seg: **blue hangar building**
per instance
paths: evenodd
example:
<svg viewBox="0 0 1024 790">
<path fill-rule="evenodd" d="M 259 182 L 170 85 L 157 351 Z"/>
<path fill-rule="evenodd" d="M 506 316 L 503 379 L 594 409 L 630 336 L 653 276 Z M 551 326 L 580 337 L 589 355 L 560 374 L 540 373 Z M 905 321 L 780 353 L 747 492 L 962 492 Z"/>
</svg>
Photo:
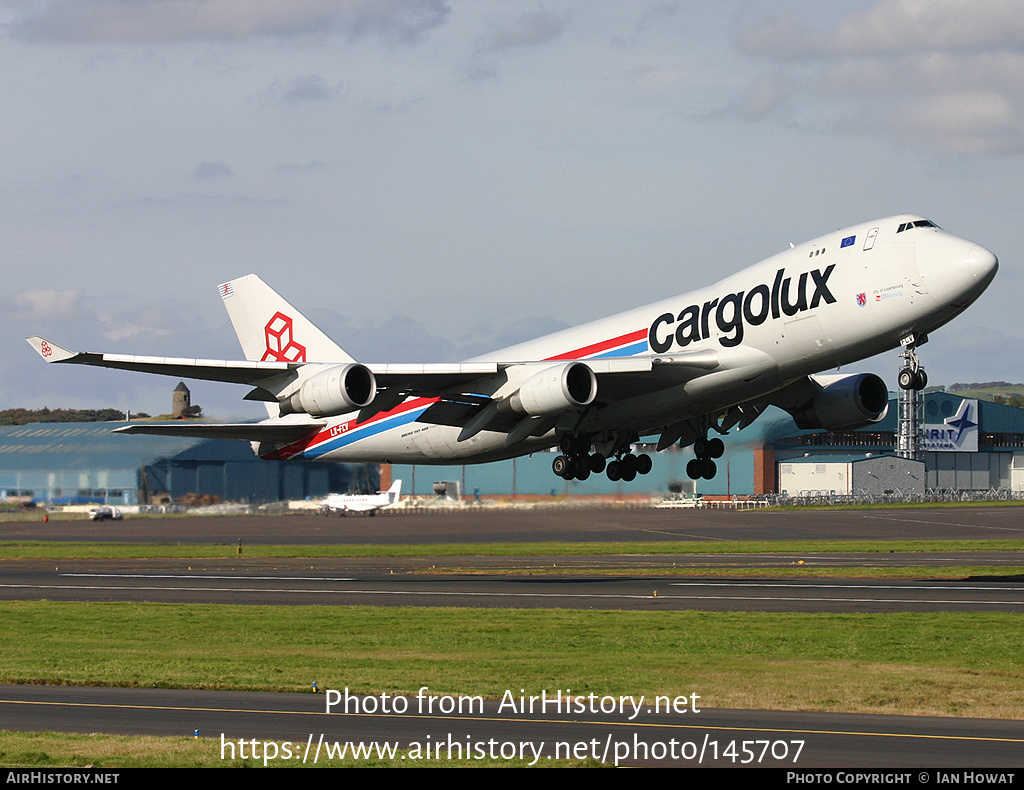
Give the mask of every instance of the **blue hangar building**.
<svg viewBox="0 0 1024 790">
<path fill-rule="evenodd" d="M 112 434 L 112 430 L 125 423 L 42 423 L 17 426 L 0 426 L 0 500 L 15 497 L 56 504 L 96 502 L 129 505 L 180 499 L 190 496 L 215 497 L 221 501 L 265 502 L 318 498 L 332 492 L 377 490 L 379 483 L 376 465 L 259 460 L 247 443 L 238 441 Z"/>
<path fill-rule="evenodd" d="M 328 493 L 377 491 L 383 477 L 403 480 L 403 494 L 434 495 L 433 482 L 456 482 L 464 496 L 481 496 L 662 495 L 671 490 L 693 490 L 684 469 L 693 452 L 677 448 L 654 454 L 651 446 L 638 449 L 655 455 L 653 471 L 629 483 L 609 481 L 605 475 L 592 475 L 587 481 L 565 481 L 551 473 L 552 453 L 543 452 L 510 461 L 470 466 L 395 465 L 382 471 L 376 465 L 259 460 L 246 442 L 137 435 L 124 437 L 110 432 L 124 423 L 43 423 L 20 426 L 0 426 L 0 498 L 21 497 L 43 502 L 101 502 L 113 504 L 141 504 L 196 495 L 256 503 L 321 497 Z M 868 428 L 848 432 L 800 431 L 787 413 L 771 407 L 749 427 L 725 437 L 726 453 L 718 462 L 718 474 L 712 481 L 697 481 L 696 492 L 707 495 L 759 495 L 793 489 L 785 476 L 802 472 L 809 463 L 833 471 L 832 465 L 894 455 L 898 407 L 893 397 L 886 419 Z M 923 475 L 916 475 L 928 489 L 953 489 L 963 491 L 1024 490 L 1024 410 L 941 392 L 925 395 L 924 416 L 925 449 Z M 799 489 L 815 487 L 800 482 Z"/>
<path fill-rule="evenodd" d="M 788 484 L 779 478 L 797 464 L 823 464 L 846 463 L 893 455 L 896 449 L 897 401 L 893 394 L 886 418 L 871 427 L 845 432 L 799 429 L 788 413 L 770 406 L 752 425 L 725 436 L 726 454 L 717 461 L 718 473 L 714 479 L 697 481 L 696 492 L 707 495 L 756 495 L 778 493 Z M 919 477 L 922 488 L 985 491 L 992 489 L 1024 490 L 1024 409 L 964 398 L 952 393 L 937 392 L 924 395 L 924 470 Z M 527 457 L 491 464 L 461 466 L 393 465 L 390 477 L 403 479 L 403 493 L 430 495 L 434 481 L 458 482 L 463 495 L 505 496 L 515 494 L 540 496 L 658 494 L 673 490 L 692 490 L 692 483 L 684 472 L 693 451 L 674 447 L 655 455 L 653 446 L 639 445 L 639 451 L 653 453 L 653 472 L 630 483 L 609 481 L 605 475 L 592 475 L 587 481 L 565 481 L 553 474 L 550 465 L 556 453 L 539 452 Z"/>
</svg>

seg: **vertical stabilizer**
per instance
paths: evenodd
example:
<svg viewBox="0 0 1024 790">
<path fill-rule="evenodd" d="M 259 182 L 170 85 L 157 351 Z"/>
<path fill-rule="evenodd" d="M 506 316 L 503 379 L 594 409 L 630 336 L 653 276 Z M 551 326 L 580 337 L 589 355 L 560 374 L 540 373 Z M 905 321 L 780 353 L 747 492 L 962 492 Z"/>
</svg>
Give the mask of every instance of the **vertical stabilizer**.
<svg viewBox="0 0 1024 790">
<path fill-rule="evenodd" d="M 247 360 L 301 362 L 354 362 L 355 360 L 303 315 L 253 273 L 220 285 L 218 289 Z"/>
</svg>

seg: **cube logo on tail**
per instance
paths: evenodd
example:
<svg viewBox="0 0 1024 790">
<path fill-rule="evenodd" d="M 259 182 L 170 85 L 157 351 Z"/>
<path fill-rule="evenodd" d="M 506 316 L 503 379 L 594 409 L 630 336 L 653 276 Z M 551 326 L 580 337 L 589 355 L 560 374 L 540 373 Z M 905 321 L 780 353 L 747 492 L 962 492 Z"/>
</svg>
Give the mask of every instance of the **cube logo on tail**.
<svg viewBox="0 0 1024 790">
<path fill-rule="evenodd" d="M 293 319 L 278 311 L 265 326 L 266 350 L 260 361 L 306 362 L 306 348 L 293 340 Z"/>
</svg>

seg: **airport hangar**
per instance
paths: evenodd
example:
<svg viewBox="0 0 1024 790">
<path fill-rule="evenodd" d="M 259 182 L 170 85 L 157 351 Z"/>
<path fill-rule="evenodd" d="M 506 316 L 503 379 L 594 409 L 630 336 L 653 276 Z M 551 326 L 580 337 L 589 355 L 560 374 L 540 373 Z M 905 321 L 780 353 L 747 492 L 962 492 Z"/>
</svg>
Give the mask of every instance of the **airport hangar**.
<svg viewBox="0 0 1024 790">
<path fill-rule="evenodd" d="M 696 480 L 697 494 L 752 496 L 785 492 L 789 494 L 916 493 L 937 489 L 984 493 L 992 489 L 1024 490 L 1024 409 L 961 397 L 951 393 L 939 392 L 924 394 L 924 463 L 895 456 L 898 404 L 893 394 L 886 418 L 874 425 L 854 431 L 838 432 L 799 429 L 788 413 L 770 406 L 751 426 L 724 437 L 726 452 L 717 462 L 718 474 L 713 480 Z M 381 467 L 382 484 L 398 477 L 403 480 L 403 494 L 430 495 L 435 481 L 456 482 L 464 497 L 523 495 L 547 497 L 599 495 L 662 494 L 672 490 L 694 491 L 694 484 L 685 473 L 686 464 L 693 456 L 691 450 L 673 448 L 654 454 L 654 445 L 638 447 L 654 455 L 653 472 L 630 483 L 609 481 L 605 475 L 592 475 L 587 481 L 564 481 L 552 474 L 551 463 L 557 453 L 548 452 L 492 464 L 460 466 L 397 465 Z"/>
<path fill-rule="evenodd" d="M 596 495 L 664 494 L 672 490 L 693 490 L 684 470 L 692 452 L 674 448 L 655 455 L 654 471 L 630 483 L 609 481 L 605 475 L 592 475 L 587 481 L 563 481 L 550 471 L 554 453 L 542 452 L 510 461 L 469 466 L 386 465 L 379 471 L 375 465 L 259 460 L 246 442 L 111 434 L 124 423 L 42 423 L 0 427 L 0 499 L 20 496 L 51 503 L 84 502 L 131 504 L 205 496 L 225 501 L 265 502 L 317 498 L 331 492 L 372 491 L 396 478 L 403 479 L 403 494 L 434 495 L 434 482 L 452 481 L 465 497 L 525 495 L 544 498 Z M 890 491 L 1024 489 L 1024 410 L 939 392 L 925 395 L 925 464 L 894 457 L 897 403 L 893 398 L 886 418 L 872 427 L 843 433 L 799 430 L 788 414 L 771 407 L 749 427 L 726 437 L 726 453 L 719 461 L 716 479 L 697 481 L 697 492 L 706 495 L 760 495 L 784 491 L 791 495 Z"/>
<path fill-rule="evenodd" d="M 16 426 L 0 426 L 0 499 L 30 499 L 38 503 L 71 504 L 95 502 L 114 505 L 161 504 L 167 501 L 224 501 L 258 503 L 319 498 L 331 492 L 358 489 L 374 491 L 379 484 L 377 465 L 264 461 L 257 458 L 247 442 L 151 436 L 121 436 L 110 432 L 124 425 L 123 421 L 88 423 L 40 423 Z"/>
</svg>

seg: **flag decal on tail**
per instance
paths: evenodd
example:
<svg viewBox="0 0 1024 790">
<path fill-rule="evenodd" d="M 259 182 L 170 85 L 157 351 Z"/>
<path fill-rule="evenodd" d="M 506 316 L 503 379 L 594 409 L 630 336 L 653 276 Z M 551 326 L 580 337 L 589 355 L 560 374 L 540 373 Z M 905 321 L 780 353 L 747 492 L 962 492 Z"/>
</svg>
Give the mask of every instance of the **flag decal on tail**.
<svg viewBox="0 0 1024 790">
<path fill-rule="evenodd" d="M 218 286 L 218 289 L 222 299 L 232 296 L 234 292 L 233 285 L 231 282 L 227 282 Z"/>
</svg>

